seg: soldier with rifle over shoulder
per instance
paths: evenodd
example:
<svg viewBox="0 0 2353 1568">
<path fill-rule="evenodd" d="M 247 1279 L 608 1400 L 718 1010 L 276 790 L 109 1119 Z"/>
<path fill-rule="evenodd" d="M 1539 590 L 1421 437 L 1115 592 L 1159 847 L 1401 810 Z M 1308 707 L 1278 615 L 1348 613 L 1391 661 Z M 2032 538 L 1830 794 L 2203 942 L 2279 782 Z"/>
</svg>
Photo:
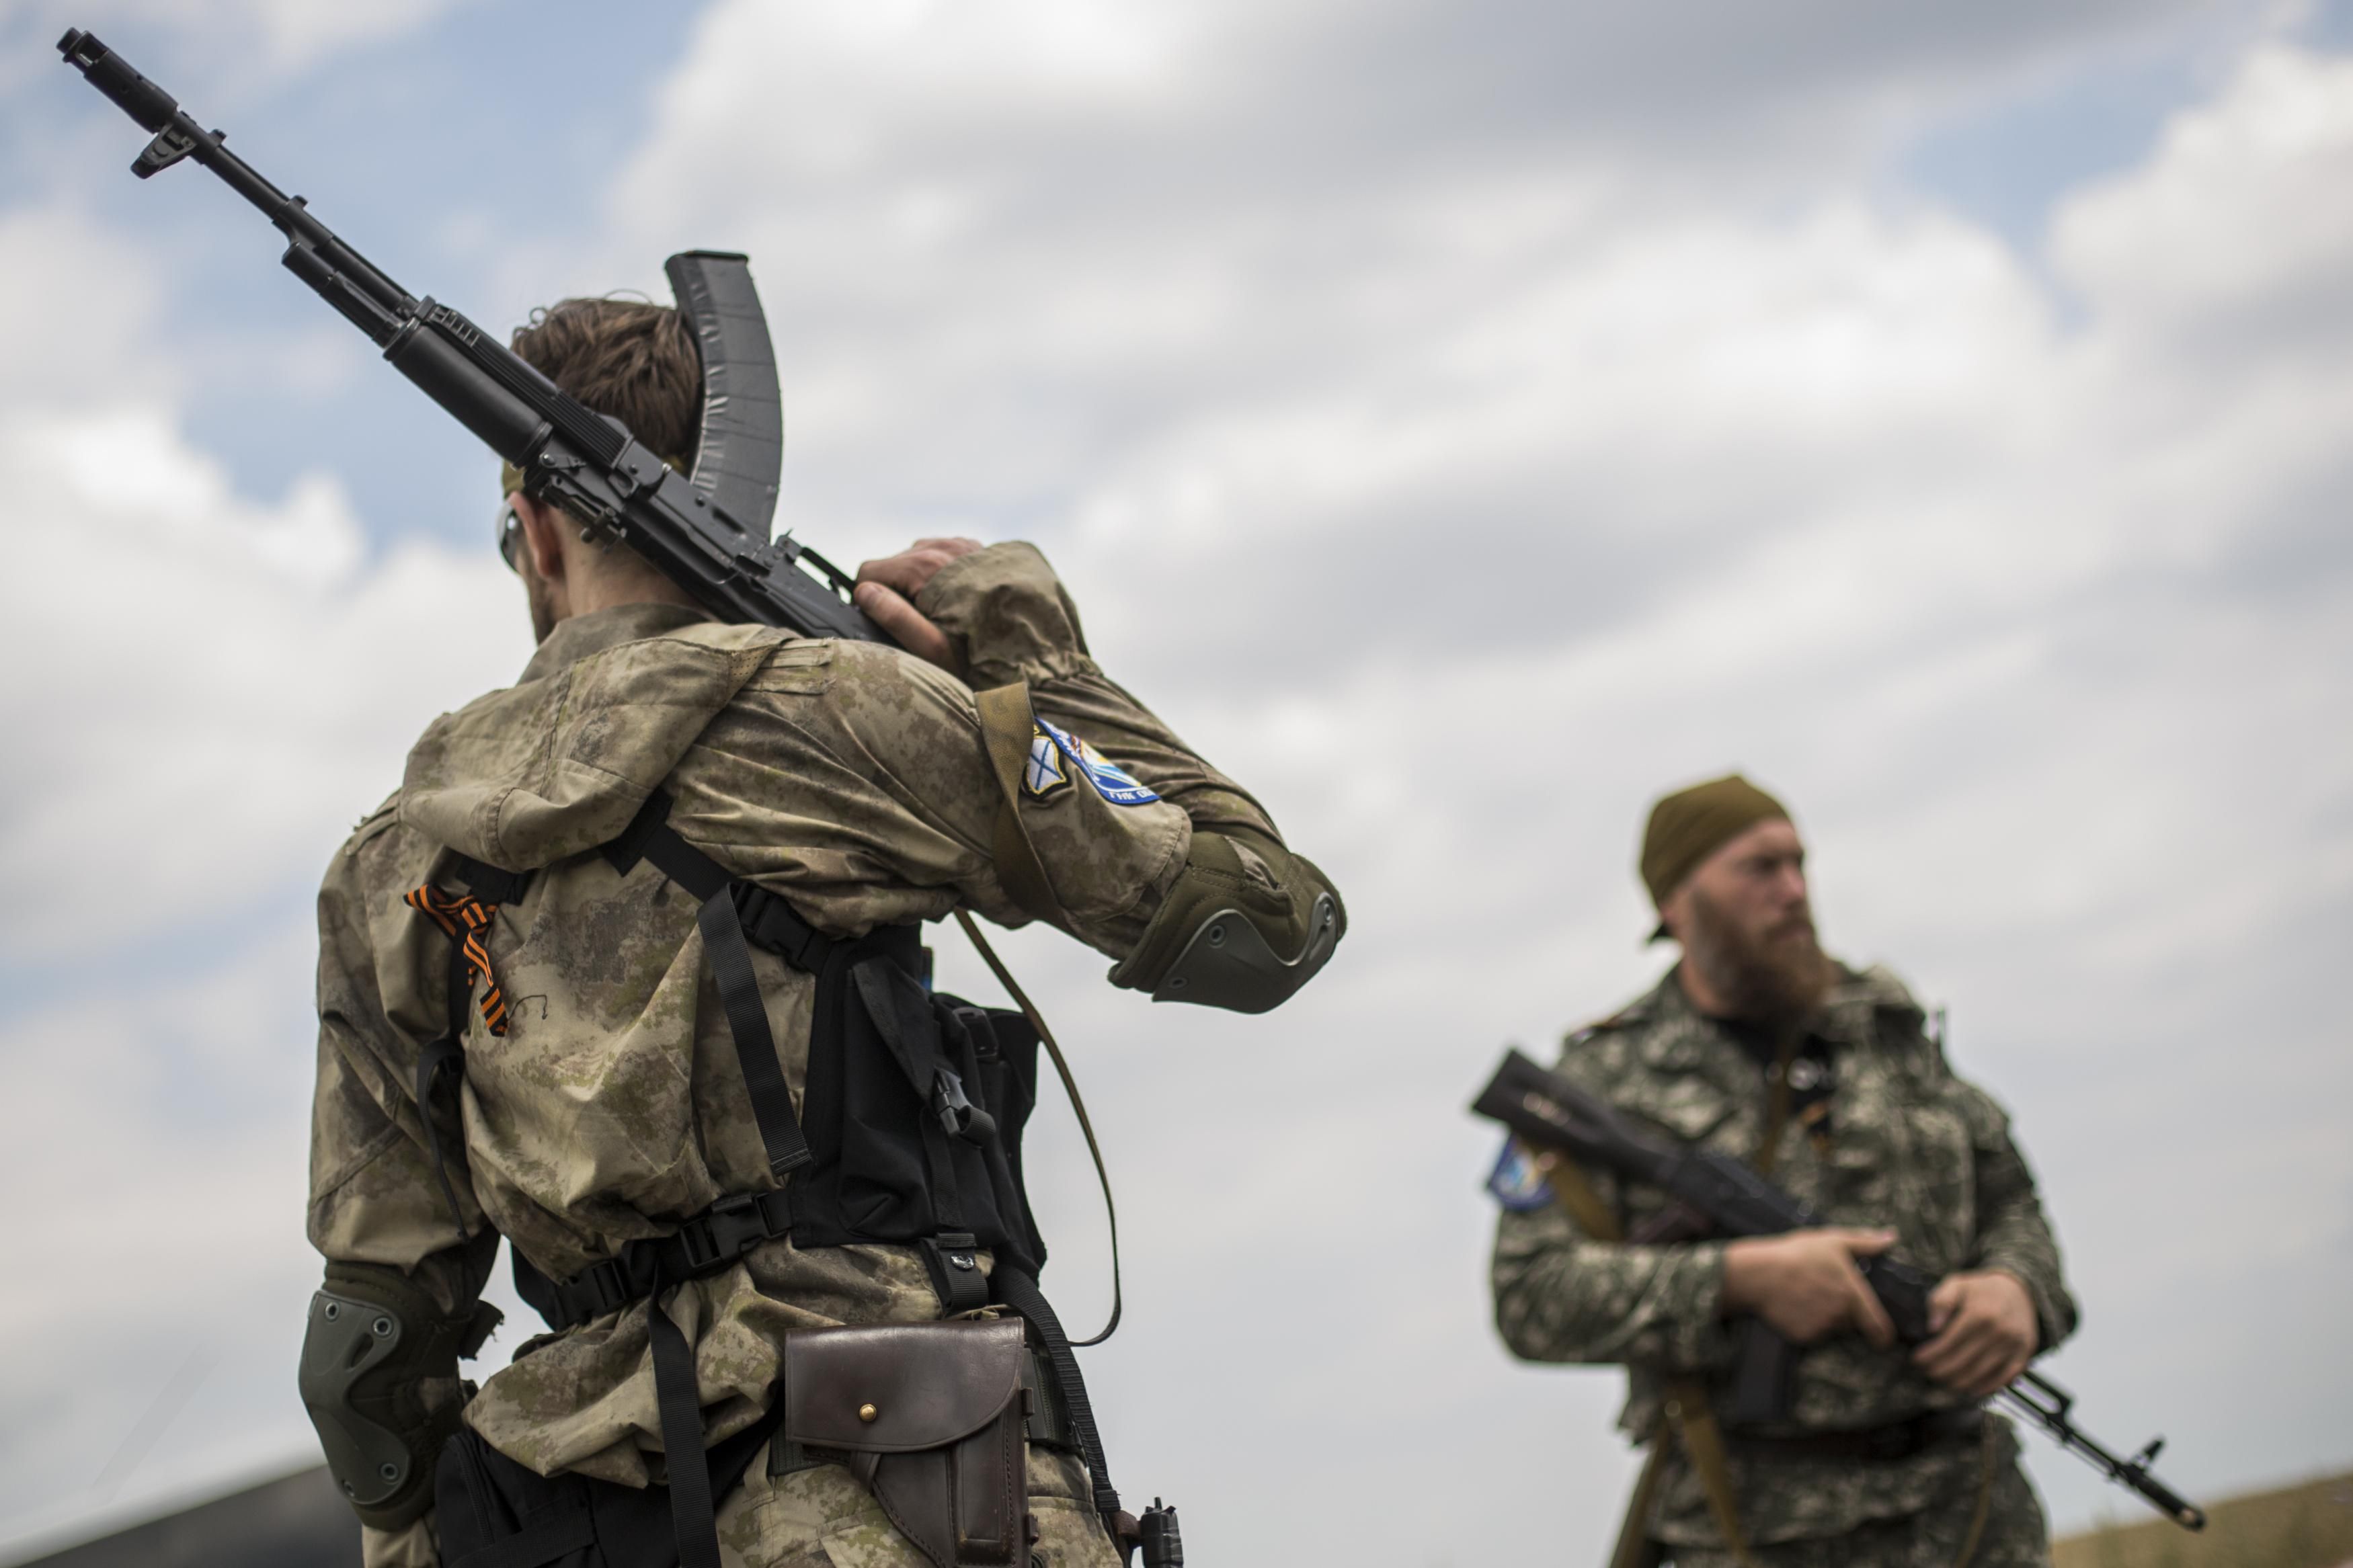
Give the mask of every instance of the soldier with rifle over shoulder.
<svg viewBox="0 0 2353 1568">
<path fill-rule="evenodd" d="M 1854 970 L 1825 955 L 1815 936 L 1800 837 L 1779 802 L 1736 774 L 1665 795 L 1651 814 L 1640 870 L 1681 960 L 1646 996 L 1569 1037 L 1553 1073 L 1513 1053 L 1473 1108 L 1514 1130 L 1490 1185 L 1503 1207 L 1491 1269 L 1497 1326 L 1511 1351 L 1527 1361 L 1624 1363 L 1630 1393 L 1620 1424 L 1650 1448 L 1613 1559 L 1618 1568 L 1672 1562 L 1693 1568 L 2042 1568 L 2051 1561 L 2044 1514 L 2019 1464 L 2011 1424 L 1981 1406 L 1997 1394 L 2067 1447 L 2195 1530 L 2204 1518 L 2147 1474 L 2158 1446 L 2121 1461 L 2071 1426 L 2066 1394 L 2026 1369 L 2076 1326 L 2055 1240 L 2001 1107 L 1950 1070 L 1940 1038 L 1904 985 L 1884 969 Z"/>
<path fill-rule="evenodd" d="M 1147 1568 L 1182 1565 L 1173 1510 L 1122 1507 L 1072 1350 L 1037 1279 L 1046 1258 L 1024 1188 L 1020 1132 L 1039 1096 L 1041 1046 L 1078 1104 L 1061 1052 L 972 923 L 1046 921 L 1112 958 L 1111 982 L 1165 999 L 1256 1013 L 1279 1005 L 1322 969 L 1346 926 L 1336 891 L 1260 807 L 1095 665 L 1069 594 L 1032 546 L 928 539 L 850 577 L 770 527 L 782 444 L 775 363 L 744 257 L 688 251 L 668 264 L 679 306 L 566 300 L 501 344 L 451 309 L 406 293 L 93 37 L 70 32 L 60 53 L 154 137 L 133 167 L 142 178 L 189 160 L 220 176 L 286 236 L 285 263 L 504 461 L 501 538 L 540 645 L 516 681 L 434 721 L 411 752 L 401 784 L 334 855 L 320 896 L 319 1035 L 308 1233 L 327 1261 L 301 1353 L 300 1384 L 334 1477 L 359 1513 L 369 1568 L 760 1568 L 846 1561 L 894 1568 L 1103 1568 L 1139 1551 Z M 498 1321 L 480 1297 L 503 1238 L 520 1293 L 549 1324 L 478 1389 L 458 1375 Z M 924 925 L 955 915 L 1020 1006 L 979 1007 L 934 989 Z"/>
</svg>

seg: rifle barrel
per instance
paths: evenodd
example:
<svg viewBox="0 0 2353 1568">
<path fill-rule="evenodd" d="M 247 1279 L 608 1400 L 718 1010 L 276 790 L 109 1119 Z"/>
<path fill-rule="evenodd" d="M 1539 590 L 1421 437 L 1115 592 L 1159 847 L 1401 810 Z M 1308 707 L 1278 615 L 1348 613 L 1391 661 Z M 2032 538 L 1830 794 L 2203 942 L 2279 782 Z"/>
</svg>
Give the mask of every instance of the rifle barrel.
<svg viewBox="0 0 2353 1568">
<path fill-rule="evenodd" d="M 225 146 L 225 132 L 206 130 L 169 94 L 87 31 L 75 29 L 58 42 L 60 56 L 154 138 L 132 166 L 142 179 L 187 159 L 202 163 L 264 215 L 286 237 L 285 267 L 381 348 L 388 363 L 506 460 L 522 468 L 531 497 L 564 509 L 586 526 L 624 541 L 722 619 L 783 626 L 806 637 L 890 640 L 849 598 L 849 579 L 812 550 L 768 537 L 774 482 L 725 496 L 751 515 L 740 517 L 667 467 L 619 424 L 596 414 L 455 310 L 406 291 L 310 213 L 302 197 L 285 193 Z M 759 316 L 746 273 L 740 288 L 754 321 Z M 739 447 L 755 433 L 741 425 L 730 432 Z"/>
</svg>

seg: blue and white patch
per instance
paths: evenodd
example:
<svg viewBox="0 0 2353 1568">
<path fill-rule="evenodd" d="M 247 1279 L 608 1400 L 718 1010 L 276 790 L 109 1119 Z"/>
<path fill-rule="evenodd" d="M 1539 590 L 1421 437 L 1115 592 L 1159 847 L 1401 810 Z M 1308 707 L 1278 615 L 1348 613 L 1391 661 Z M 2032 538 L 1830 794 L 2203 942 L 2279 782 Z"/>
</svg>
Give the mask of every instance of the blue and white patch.
<svg viewBox="0 0 2353 1568">
<path fill-rule="evenodd" d="M 1043 720 L 1037 721 L 1026 780 L 1042 776 L 1049 767 L 1056 780 L 1069 782 L 1060 764 L 1049 759 L 1041 763 L 1040 752 L 1058 752 L 1060 760 L 1084 777 L 1103 798 L 1114 805 L 1134 806 L 1155 802 L 1160 798 L 1155 792 L 1113 763 L 1078 737 Z M 1030 794 L 1041 795 L 1051 792 L 1052 784 L 1041 788 L 1030 784 Z"/>
<path fill-rule="evenodd" d="M 1035 798 L 1047 798 L 1068 785 L 1071 781 L 1062 764 L 1060 752 L 1053 741 L 1041 731 L 1033 729 L 1033 735 L 1024 770 L 1023 786 L 1026 794 Z"/>
<path fill-rule="evenodd" d="M 1506 1138 L 1486 1185 L 1489 1192 L 1504 1209 L 1514 1212 L 1528 1212 L 1546 1206 L 1556 1200 L 1548 1179 L 1515 1138 Z"/>
</svg>

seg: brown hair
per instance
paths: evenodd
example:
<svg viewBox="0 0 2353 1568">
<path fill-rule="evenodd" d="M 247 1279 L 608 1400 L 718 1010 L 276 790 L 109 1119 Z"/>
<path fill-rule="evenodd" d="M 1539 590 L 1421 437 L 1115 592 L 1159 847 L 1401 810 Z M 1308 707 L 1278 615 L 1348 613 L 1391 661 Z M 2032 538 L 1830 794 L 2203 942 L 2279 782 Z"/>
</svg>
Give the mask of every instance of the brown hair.
<svg viewBox="0 0 2353 1568">
<path fill-rule="evenodd" d="M 702 385 L 701 357 L 689 328 L 677 310 L 636 300 L 575 298 L 533 311 L 529 323 L 514 331 L 510 346 L 521 357 L 592 410 L 621 420 L 639 441 L 676 466 L 691 467 L 698 445 Z"/>
</svg>

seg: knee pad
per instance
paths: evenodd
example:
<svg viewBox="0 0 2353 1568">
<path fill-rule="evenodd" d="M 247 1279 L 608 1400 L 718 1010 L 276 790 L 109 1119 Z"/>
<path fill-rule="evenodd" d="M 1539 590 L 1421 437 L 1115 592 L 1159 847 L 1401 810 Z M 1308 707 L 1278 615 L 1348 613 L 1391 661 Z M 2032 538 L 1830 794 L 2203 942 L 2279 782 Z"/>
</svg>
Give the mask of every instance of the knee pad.
<svg viewBox="0 0 2353 1568">
<path fill-rule="evenodd" d="M 427 1292 L 393 1268 L 331 1263 L 324 1287 L 312 1297 L 300 1362 L 299 1385 L 332 1474 L 364 1524 L 398 1530 L 431 1508 L 435 1461 L 444 1442 L 456 1429 L 461 1401 L 456 1394 L 428 1405 L 420 1385 L 427 1379 L 457 1380 L 459 1357 L 477 1352 L 501 1315 L 484 1303 L 461 1317 L 444 1316 Z"/>
</svg>

